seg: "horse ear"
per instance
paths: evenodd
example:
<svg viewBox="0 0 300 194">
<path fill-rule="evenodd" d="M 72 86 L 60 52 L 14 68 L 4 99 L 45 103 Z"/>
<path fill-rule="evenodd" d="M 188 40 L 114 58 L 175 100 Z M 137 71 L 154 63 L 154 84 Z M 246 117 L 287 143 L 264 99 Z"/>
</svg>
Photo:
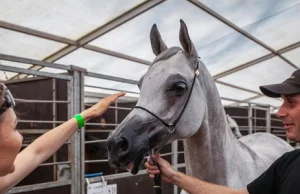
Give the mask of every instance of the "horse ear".
<svg viewBox="0 0 300 194">
<path fill-rule="evenodd" d="M 156 56 L 157 56 L 164 51 L 167 50 L 167 46 L 166 45 L 162 39 L 160 34 L 157 28 L 156 24 L 155 23 L 152 27 L 150 34 L 150 39 L 153 52 Z"/>
<path fill-rule="evenodd" d="M 197 58 L 197 53 L 195 48 L 189 36 L 187 27 L 183 20 L 180 20 L 180 31 L 179 36 L 180 42 L 185 52 L 186 52 L 191 56 L 196 56 Z"/>
</svg>

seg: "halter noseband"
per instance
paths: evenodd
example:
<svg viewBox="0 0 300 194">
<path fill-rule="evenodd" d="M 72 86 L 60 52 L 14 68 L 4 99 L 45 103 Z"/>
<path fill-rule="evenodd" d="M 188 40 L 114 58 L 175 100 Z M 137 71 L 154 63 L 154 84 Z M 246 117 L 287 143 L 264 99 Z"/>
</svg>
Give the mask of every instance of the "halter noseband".
<svg viewBox="0 0 300 194">
<path fill-rule="evenodd" d="M 156 151 L 154 155 L 156 155 L 165 145 L 169 139 L 171 135 L 175 130 L 175 127 L 178 122 L 180 119 L 189 101 L 191 94 L 193 90 L 194 85 L 196 78 L 199 74 L 200 73 L 198 68 L 199 64 L 199 61 L 197 60 L 196 68 L 194 72 L 194 76 L 191 88 L 189 92 L 188 97 L 179 115 L 175 121 L 173 123 L 169 124 L 154 113 L 145 108 L 141 106 L 134 106 L 133 109 L 136 108 L 142 109 L 143 110 L 147 112 L 156 118 L 163 123 L 166 127 L 166 129 L 167 133 L 160 146 Z M 153 187 L 156 191 L 157 194 L 161 194 L 161 175 L 159 174 L 157 175 L 155 175 L 154 182 L 155 185 Z M 153 164 L 157 166 L 159 170 L 161 170 L 159 164 L 156 162 L 154 157 L 152 155 L 151 158 L 152 162 L 153 160 Z"/>
</svg>

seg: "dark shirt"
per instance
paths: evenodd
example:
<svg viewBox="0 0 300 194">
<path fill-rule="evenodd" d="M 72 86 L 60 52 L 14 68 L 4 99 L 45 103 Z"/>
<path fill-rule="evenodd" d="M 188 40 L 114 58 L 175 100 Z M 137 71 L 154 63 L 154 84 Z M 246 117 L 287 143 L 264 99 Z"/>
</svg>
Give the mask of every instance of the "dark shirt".
<svg viewBox="0 0 300 194">
<path fill-rule="evenodd" d="M 274 162 L 263 174 L 248 185 L 247 184 L 247 189 L 250 194 L 300 194 L 300 150 L 294 150 L 286 153 Z"/>
</svg>

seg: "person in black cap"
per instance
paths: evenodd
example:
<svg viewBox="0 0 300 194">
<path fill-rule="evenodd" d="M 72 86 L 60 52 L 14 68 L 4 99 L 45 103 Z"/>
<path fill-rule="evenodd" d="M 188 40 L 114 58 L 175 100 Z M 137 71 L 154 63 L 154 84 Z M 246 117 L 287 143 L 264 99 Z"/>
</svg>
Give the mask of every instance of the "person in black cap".
<svg viewBox="0 0 300 194">
<path fill-rule="evenodd" d="M 300 194 L 300 149 L 298 149 L 286 153 L 278 159 L 259 177 L 242 189 L 234 189 L 209 183 L 195 178 L 174 170 L 169 163 L 158 155 L 156 156 L 156 160 L 160 165 L 161 170 L 160 172 L 149 157 L 145 165 L 150 178 L 154 178 L 154 174 L 161 174 L 162 180 L 170 183 L 175 184 L 186 191 L 191 194 Z M 262 86 L 260 86 L 261 92 L 267 96 L 275 98 L 281 97 L 283 99 L 283 103 L 277 113 L 277 117 L 282 120 L 286 132 L 287 138 L 296 142 L 300 142 L 300 70 L 296 70 L 291 76 L 282 83 Z"/>
<path fill-rule="evenodd" d="M 283 95 L 287 95 L 300 94 L 300 69 L 299 69 L 294 72 L 293 72 L 291 76 L 283 82 L 282 83 L 269 85 L 261 86 L 259 87 L 263 94 L 264 94 L 267 96 L 275 98 L 281 97 Z"/>
<path fill-rule="evenodd" d="M 263 94 L 270 97 L 277 98 L 281 97 L 283 99 L 283 103 L 276 115 L 283 121 L 284 127 L 286 130 L 286 134 L 288 139 L 296 142 L 300 142 L 300 69 L 294 72 L 291 76 L 282 83 L 262 86 L 260 86 L 260 90 L 261 90 Z"/>
</svg>

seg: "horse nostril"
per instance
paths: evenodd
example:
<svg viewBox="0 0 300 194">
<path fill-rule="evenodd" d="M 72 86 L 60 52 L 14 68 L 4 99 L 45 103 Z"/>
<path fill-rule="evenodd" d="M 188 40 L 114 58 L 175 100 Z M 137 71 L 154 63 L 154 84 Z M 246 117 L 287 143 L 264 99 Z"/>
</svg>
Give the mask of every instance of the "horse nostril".
<svg viewBox="0 0 300 194">
<path fill-rule="evenodd" d="M 121 158 L 127 156 L 127 155 L 130 151 L 131 144 L 129 140 L 127 140 L 129 139 L 125 137 L 121 137 L 116 143 L 116 146 L 118 150 L 118 154 L 120 158 L 121 156 Z"/>
<path fill-rule="evenodd" d="M 119 149 L 124 151 L 125 149 L 125 152 L 128 148 L 128 142 L 126 138 L 122 137 L 123 138 L 119 138 L 121 139 L 117 141 L 116 144 L 116 145 Z"/>
<path fill-rule="evenodd" d="M 107 141 L 107 147 L 108 151 L 112 153 L 113 154 L 121 156 L 121 157 L 127 155 L 130 150 L 131 144 L 127 137 L 123 137 L 116 139 L 112 137 L 109 137 Z"/>
</svg>

